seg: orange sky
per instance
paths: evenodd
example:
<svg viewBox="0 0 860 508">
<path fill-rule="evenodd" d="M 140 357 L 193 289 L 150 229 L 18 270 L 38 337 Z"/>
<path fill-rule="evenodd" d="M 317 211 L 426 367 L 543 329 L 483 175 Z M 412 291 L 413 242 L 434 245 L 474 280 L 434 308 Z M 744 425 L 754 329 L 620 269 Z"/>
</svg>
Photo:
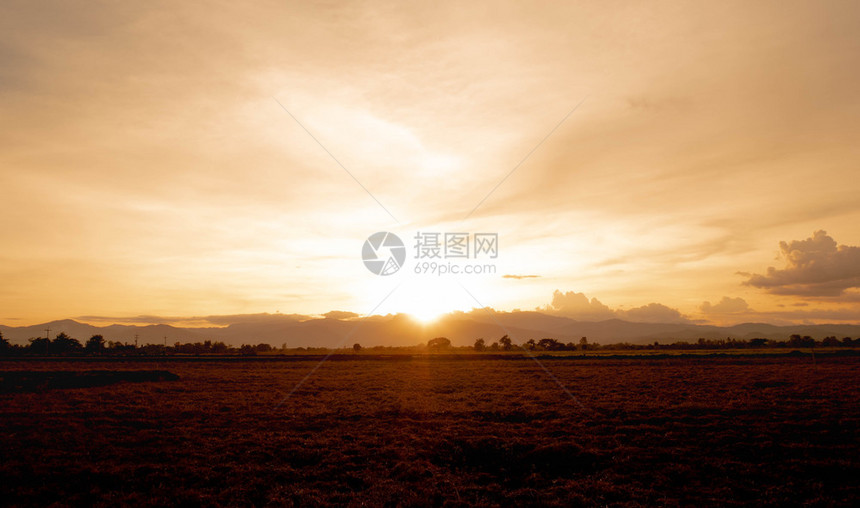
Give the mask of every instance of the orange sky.
<svg viewBox="0 0 860 508">
<path fill-rule="evenodd" d="M 543 309 L 577 318 L 671 319 L 675 316 L 721 324 L 741 322 L 860 322 L 860 224 L 858 120 L 860 116 L 860 5 L 854 2 L 686 2 L 486 3 L 226 3 L 164 2 L 81 4 L 10 2 L 0 5 L 0 323 L 15 326 L 77 316 L 194 316 L 266 312 L 320 314 L 335 309 L 359 312 L 410 312 L 426 316 L 485 305 L 500 309 Z M 374 231 L 395 231 L 410 247 L 416 231 L 499 233 L 495 275 L 418 277 L 412 259 L 393 277 L 374 276 L 361 264 L 361 243 Z M 463 218 L 516 167 L 468 219 Z"/>
</svg>

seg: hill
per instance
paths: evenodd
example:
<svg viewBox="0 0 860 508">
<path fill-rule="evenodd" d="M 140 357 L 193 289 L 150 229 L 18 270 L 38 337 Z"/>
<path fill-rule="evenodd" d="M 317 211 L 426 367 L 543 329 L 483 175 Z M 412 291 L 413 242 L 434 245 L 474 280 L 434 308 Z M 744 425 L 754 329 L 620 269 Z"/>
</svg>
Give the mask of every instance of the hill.
<svg viewBox="0 0 860 508">
<path fill-rule="evenodd" d="M 277 347 L 285 344 L 290 347 L 333 347 L 348 346 L 357 342 L 365 345 L 406 346 L 421 343 L 438 336 L 448 337 L 456 345 L 470 345 L 479 337 L 490 343 L 507 333 L 517 342 L 550 337 L 565 342 L 578 342 L 581 337 L 587 337 L 590 342 L 611 343 L 625 342 L 640 344 L 655 342 L 667 343 L 684 340 L 694 342 L 699 338 L 716 339 L 748 339 L 757 337 L 784 340 L 793 334 L 808 335 L 819 340 L 827 336 L 860 337 L 860 325 L 839 325 L 835 324 L 778 326 L 762 323 L 748 323 L 727 327 L 679 323 L 639 323 L 616 319 L 594 322 L 579 321 L 537 312 L 491 312 L 477 310 L 467 313 L 459 312 L 448 314 L 434 323 L 425 325 L 403 314 L 370 317 L 365 319 L 266 314 L 231 316 L 223 326 L 199 327 L 178 327 L 165 324 L 97 326 L 68 319 L 21 327 L 0 326 L 3 336 L 14 343 L 25 344 L 29 338 L 44 337 L 48 327 L 52 337 L 61 332 L 83 341 L 98 333 L 110 341 L 133 343 L 136 337 L 140 344 L 154 344 L 182 342 L 221 341 L 231 345 L 267 343 Z"/>
</svg>

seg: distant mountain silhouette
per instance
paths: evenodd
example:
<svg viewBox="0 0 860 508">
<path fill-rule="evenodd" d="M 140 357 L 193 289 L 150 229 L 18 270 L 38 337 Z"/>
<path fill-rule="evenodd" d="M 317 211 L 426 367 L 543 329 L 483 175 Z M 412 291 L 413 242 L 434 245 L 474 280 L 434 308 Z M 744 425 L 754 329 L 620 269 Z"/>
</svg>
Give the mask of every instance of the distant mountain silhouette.
<svg viewBox="0 0 860 508">
<path fill-rule="evenodd" d="M 489 344 L 508 333 L 517 343 L 549 337 L 564 342 L 578 342 L 581 337 L 587 337 L 590 342 L 611 343 L 626 342 L 640 344 L 655 342 L 695 341 L 699 338 L 716 339 L 747 339 L 759 337 L 785 341 L 791 334 L 808 335 L 820 340 L 827 336 L 846 337 L 860 337 L 860 325 L 844 325 L 840 324 L 779 326 L 762 323 L 746 323 L 728 327 L 670 323 L 637 323 L 617 319 L 595 322 L 580 321 L 533 311 L 496 312 L 474 310 L 468 313 L 457 312 L 446 315 L 436 322 L 425 326 L 405 314 L 374 316 L 364 320 L 273 314 L 218 316 L 216 321 L 225 325 L 216 327 L 178 327 L 165 324 L 96 326 L 68 319 L 24 327 L 0 326 L 3 336 L 14 343 L 25 344 L 30 337 L 45 337 L 45 329 L 50 328 L 52 337 L 62 331 L 84 343 L 91 335 L 100 334 L 108 341 L 133 343 L 137 334 L 140 344 L 156 344 L 181 342 L 222 341 L 230 345 L 269 343 L 276 347 L 285 344 L 289 347 L 347 347 L 357 342 L 367 346 L 406 346 L 419 344 L 438 336 L 448 337 L 454 345 L 471 345 L 479 336 Z"/>
</svg>

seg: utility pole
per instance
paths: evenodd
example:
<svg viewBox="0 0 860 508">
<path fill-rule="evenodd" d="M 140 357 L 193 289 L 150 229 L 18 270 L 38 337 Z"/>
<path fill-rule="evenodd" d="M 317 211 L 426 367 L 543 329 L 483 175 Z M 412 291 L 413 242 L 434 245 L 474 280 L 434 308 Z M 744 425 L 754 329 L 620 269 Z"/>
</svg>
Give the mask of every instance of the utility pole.
<svg viewBox="0 0 860 508">
<path fill-rule="evenodd" d="M 134 335 L 135 341 L 135 349 L 139 348 L 138 347 L 138 334 L 136 334 Z"/>
<path fill-rule="evenodd" d="M 46 333 L 46 337 L 49 341 L 50 339 L 50 333 L 51 329 L 49 328 L 47 328 L 45 329 Z"/>
</svg>

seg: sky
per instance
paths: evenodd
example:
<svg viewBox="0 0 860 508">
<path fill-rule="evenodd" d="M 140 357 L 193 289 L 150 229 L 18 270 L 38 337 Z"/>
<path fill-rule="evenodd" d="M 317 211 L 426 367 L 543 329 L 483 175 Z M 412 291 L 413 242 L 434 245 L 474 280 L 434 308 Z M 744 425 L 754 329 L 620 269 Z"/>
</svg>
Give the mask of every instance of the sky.
<svg viewBox="0 0 860 508">
<path fill-rule="evenodd" d="M 578 319 L 681 320 L 715 324 L 860 322 L 860 145 L 855 140 L 860 127 L 860 5 L 855 2 L 426 2 L 6 2 L 0 8 L 0 323 L 14 326 L 85 316 L 134 322 L 136 316 L 204 316 L 278 312 L 320 315 L 336 309 L 362 315 L 407 312 L 428 320 L 441 313 L 483 307 L 545 311 Z M 416 247 L 423 233 L 497 234 L 496 257 L 471 259 L 421 258 Z M 375 232 L 392 232 L 405 244 L 406 262 L 392 275 L 375 275 L 361 262 L 365 240 Z M 431 262 L 447 266 L 481 265 L 484 274 L 415 273 Z"/>
</svg>

